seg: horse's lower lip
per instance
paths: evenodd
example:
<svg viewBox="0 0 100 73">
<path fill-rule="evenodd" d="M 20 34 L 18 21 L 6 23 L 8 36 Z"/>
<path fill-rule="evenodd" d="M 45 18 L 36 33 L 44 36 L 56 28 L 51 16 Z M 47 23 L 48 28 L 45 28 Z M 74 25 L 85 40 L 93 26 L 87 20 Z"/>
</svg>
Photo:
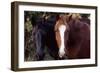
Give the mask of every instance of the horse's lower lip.
<svg viewBox="0 0 100 73">
<path fill-rule="evenodd" d="M 60 58 L 63 58 L 65 56 L 63 55 L 59 55 Z"/>
<path fill-rule="evenodd" d="M 61 59 L 63 56 L 60 56 Z"/>
</svg>

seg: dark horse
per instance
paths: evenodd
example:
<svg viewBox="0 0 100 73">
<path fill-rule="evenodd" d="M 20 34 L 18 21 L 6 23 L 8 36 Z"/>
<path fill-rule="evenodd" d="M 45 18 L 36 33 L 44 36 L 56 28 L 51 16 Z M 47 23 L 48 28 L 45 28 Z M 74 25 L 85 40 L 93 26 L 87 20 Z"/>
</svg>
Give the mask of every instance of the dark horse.
<svg viewBox="0 0 100 73">
<path fill-rule="evenodd" d="M 58 21 L 56 23 L 55 27 L 55 31 L 57 43 L 59 47 L 59 57 L 61 58 L 65 58 L 63 57 L 67 56 L 67 58 L 72 59 L 79 59 L 86 58 L 90 58 L 90 28 L 88 24 L 81 21 L 80 20 L 77 15 L 78 14 L 62 14 L 64 15 L 60 15 Z"/>
<path fill-rule="evenodd" d="M 54 30 L 54 26 L 56 22 L 56 17 L 51 15 L 47 20 L 46 17 L 46 16 L 39 18 L 37 22 L 36 20 L 36 29 L 34 39 L 35 37 L 36 49 L 36 60 L 43 60 L 45 56 L 45 51 L 46 47 L 49 53 L 54 59 L 58 59 L 58 51 L 56 42 Z M 31 23 L 34 24 L 34 22 Z"/>
</svg>

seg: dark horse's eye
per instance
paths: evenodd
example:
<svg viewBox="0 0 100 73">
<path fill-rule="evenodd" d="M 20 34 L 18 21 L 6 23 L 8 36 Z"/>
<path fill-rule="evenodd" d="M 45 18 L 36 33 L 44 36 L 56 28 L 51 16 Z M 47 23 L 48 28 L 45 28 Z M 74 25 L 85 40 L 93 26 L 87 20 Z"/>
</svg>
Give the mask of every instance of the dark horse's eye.
<svg viewBox="0 0 100 73">
<path fill-rule="evenodd" d="M 70 30 L 69 26 L 66 26 L 66 32 L 69 32 Z"/>
<path fill-rule="evenodd" d="M 66 30 L 66 32 L 69 32 L 69 30 Z"/>
</svg>

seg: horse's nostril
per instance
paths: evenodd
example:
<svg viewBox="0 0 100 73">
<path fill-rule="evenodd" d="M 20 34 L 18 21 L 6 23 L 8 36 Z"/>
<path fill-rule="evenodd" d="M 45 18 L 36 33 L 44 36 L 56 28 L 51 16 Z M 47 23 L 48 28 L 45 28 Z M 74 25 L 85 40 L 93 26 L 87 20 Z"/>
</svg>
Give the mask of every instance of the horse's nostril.
<svg viewBox="0 0 100 73">
<path fill-rule="evenodd" d="M 58 56 L 61 58 L 64 56 L 60 55 Z"/>
<path fill-rule="evenodd" d="M 61 56 L 59 56 L 59 59 L 62 60 L 67 59 L 67 56 L 65 55 Z"/>
<path fill-rule="evenodd" d="M 65 51 L 61 52 L 60 50 L 59 55 L 59 57 L 62 58 L 65 56 Z"/>
</svg>

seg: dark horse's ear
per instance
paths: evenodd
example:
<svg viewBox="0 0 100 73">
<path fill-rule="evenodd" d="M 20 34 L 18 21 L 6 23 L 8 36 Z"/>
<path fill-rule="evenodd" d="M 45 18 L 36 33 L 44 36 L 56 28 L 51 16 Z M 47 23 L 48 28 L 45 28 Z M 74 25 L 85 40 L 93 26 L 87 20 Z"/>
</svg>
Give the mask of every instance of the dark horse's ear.
<svg viewBox="0 0 100 73">
<path fill-rule="evenodd" d="M 59 18 L 59 14 L 57 14 L 56 17 L 56 21 L 58 21 L 60 17 Z"/>
<path fill-rule="evenodd" d="M 31 22 L 31 23 L 33 27 L 36 26 L 36 21 L 37 23 L 36 19 L 37 21 L 37 16 L 36 15 L 32 15 L 31 20 L 30 18 Z"/>
</svg>

